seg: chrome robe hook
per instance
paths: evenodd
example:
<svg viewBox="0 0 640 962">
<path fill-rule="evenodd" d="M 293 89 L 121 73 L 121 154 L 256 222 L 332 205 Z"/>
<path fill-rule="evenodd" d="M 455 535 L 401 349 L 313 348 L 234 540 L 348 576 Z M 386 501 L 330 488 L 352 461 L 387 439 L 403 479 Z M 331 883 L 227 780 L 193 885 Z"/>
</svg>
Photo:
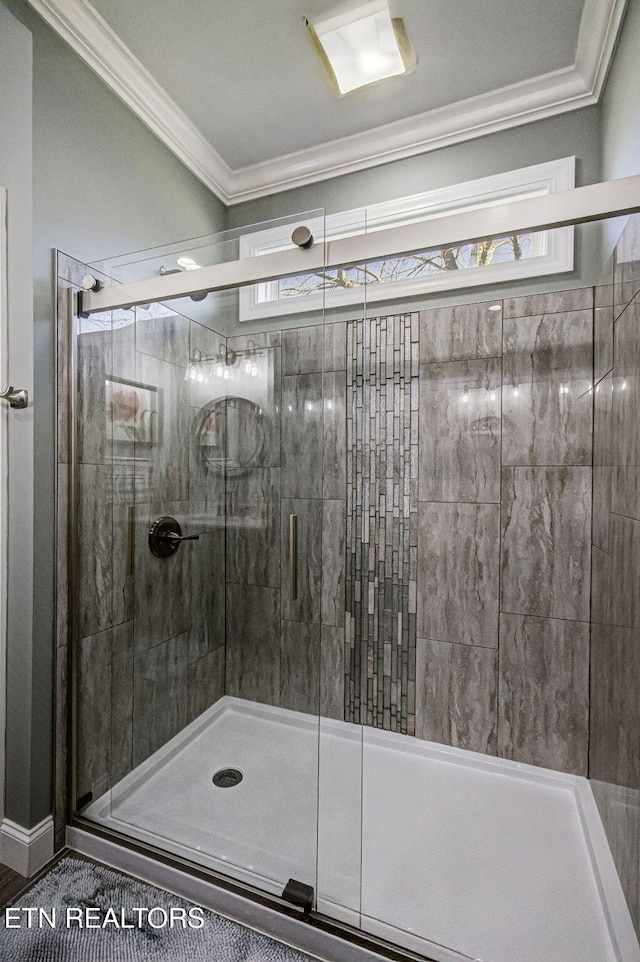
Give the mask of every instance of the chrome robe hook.
<svg viewBox="0 0 640 962">
<path fill-rule="evenodd" d="M 9 386 L 5 391 L 0 393 L 0 399 L 8 400 L 11 407 L 19 409 L 27 407 L 28 403 L 28 393 L 26 389 L 16 389 L 12 386 Z"/>
</svg>

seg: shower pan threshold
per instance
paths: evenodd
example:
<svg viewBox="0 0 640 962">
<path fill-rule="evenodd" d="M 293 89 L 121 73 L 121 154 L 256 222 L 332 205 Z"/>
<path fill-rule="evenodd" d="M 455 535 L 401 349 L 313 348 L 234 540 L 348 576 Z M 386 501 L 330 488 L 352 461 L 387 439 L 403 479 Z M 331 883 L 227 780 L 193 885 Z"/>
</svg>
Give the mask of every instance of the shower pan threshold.
<svg viewBox="0 0 640 962">
<path fill-rule="evenodd" d="M 225 696 L 83 811 L 83 817 L 279 896 L 290 877 L 314 886 L 318 911 L 392 943 L 443 962 L 469 958 L 492 962 L 640 962 L 640 950 L 589 783 L 585 778 L 307 714 Z M 214 785 L 212 777 L 222 769 L 238 769 L 243 779 L 227 788 Z"/>
</svg>

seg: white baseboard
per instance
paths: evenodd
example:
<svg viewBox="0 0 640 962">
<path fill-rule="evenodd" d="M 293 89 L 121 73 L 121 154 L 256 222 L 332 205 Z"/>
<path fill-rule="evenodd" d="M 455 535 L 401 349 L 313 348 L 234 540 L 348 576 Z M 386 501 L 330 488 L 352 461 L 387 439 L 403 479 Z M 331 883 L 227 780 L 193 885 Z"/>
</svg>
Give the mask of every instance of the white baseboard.
<svg viewBox="0 0 640 962">
<path fill-rule="evenodd" d="M 31 829 L 27 829 L 8 819 L 4 818 L 0 824 L 0 861 L 25 877 L 30 877 L 40 870 L 54 855 L 54 826 L 53 817 L 49 816 Z"/>
</svg>

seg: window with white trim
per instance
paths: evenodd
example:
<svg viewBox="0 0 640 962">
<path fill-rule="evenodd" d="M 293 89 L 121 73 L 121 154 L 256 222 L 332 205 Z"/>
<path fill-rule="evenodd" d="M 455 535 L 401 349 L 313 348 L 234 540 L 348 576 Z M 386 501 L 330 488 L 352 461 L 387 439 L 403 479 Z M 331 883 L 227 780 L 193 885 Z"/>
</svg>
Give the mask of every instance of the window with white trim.
<svg viewBox="0 0 640 962">
<path fill-rule="evenodd" d="M 339 268 L 287 277 L 242 288 L 240 292 L 240 321 L 314 310 L 322 306 L 324 297 L 327 307 L 363 303 L 365 285 L 367 303 L 448 290 L 571 271 L 573 267 L 573 227 L 565 227 L 553 230 L 502 237 L 491 237 L 479 242 L 385 258 L 348 268 Z M 502 204 L 574 188 L 575 158 L 570 157 L 355 210 L 329 215 L 323 220 L 304 222 L 316 236 L 331 240 Z M 250 257 L 293 248 L 290 226 L 279 226 L 243 236 L 240 240 L 240 257 Z"/>
</svg>

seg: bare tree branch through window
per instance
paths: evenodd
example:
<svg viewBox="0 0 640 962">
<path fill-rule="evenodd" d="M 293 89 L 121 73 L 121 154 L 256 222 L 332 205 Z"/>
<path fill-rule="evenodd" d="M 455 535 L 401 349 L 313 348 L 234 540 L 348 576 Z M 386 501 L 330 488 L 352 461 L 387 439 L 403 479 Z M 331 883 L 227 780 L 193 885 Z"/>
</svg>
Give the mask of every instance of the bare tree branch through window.
<svg viewBox="0 0 640 962">
<path fill-rule="evenodd" d="M 381 284 L 416 278 L 427 275 L 487 266 L 491 264 L 517 261 L 533 256 L 533 235 L 529 233 L 495 238 L 486 238 L 475 243 L 389 258 L 347 268 L 340 268 L 283 278 L 279 282 L 278 295 L 280 299 L 361 287 L 365 284 Z"/>
</svg>

